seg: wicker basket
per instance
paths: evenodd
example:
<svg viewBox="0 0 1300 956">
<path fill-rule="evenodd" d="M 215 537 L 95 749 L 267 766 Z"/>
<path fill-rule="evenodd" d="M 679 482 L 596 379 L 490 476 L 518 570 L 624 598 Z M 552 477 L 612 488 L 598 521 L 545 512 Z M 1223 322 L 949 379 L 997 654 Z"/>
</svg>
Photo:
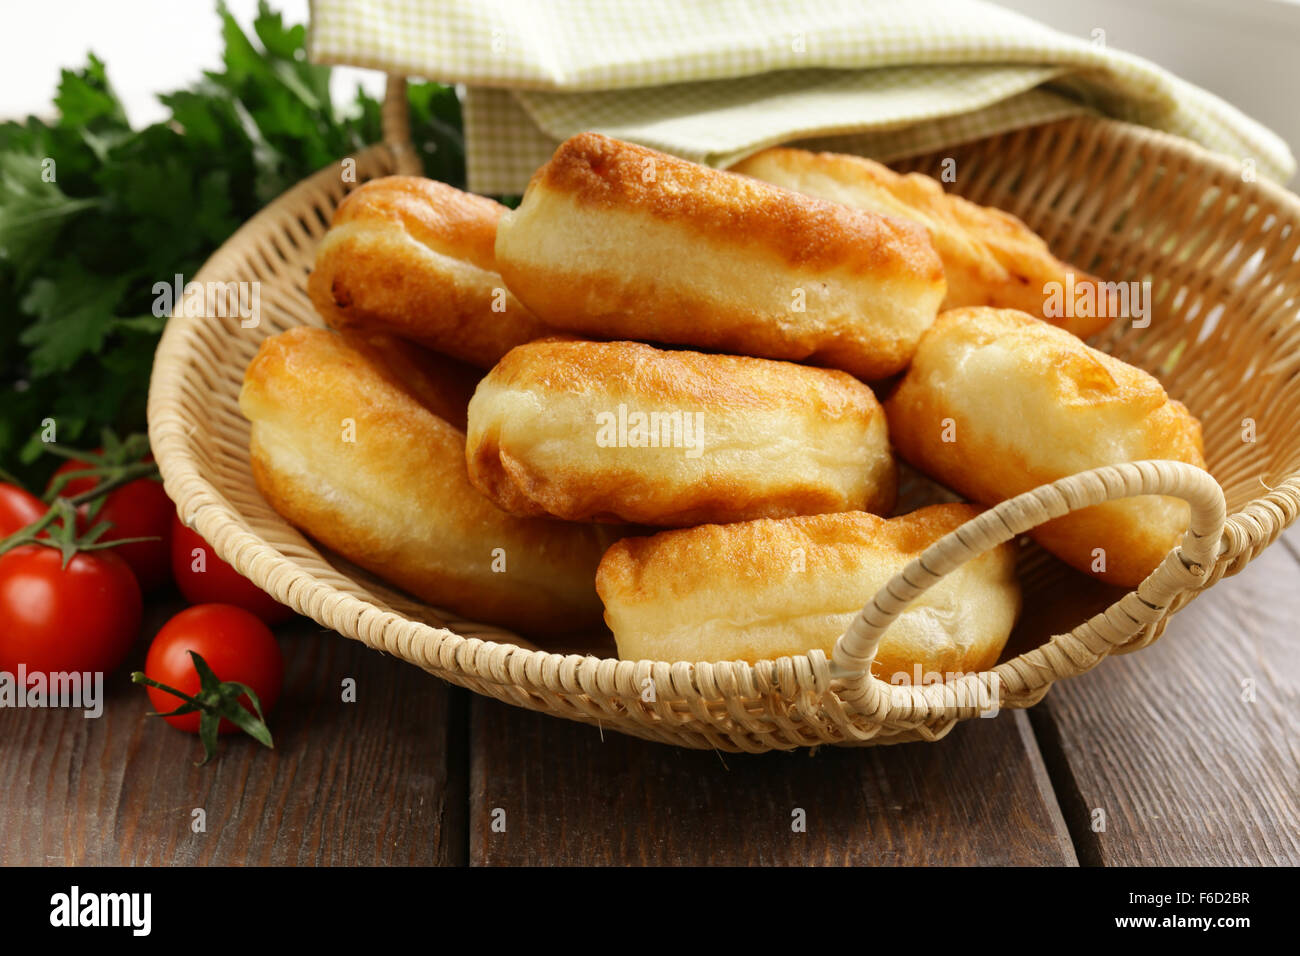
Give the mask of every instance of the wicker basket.
<svg viewBox="0 0 1300 956">
<path fill-rule="evenodd" d="M 316 547 L 278 517 L 261 498 L 249 473 L 247 424 L 236 407 L 242 376 L 261 339 L 298 324 L 321 324 L 304 292 L 315 246 L 348 187 L 335 165 L 290 190 L 240 229 L 203 267 L 195 281 L 261 281 L 261 323 L 244 329 L 237 320 L 172 317 L 157 352 L 149 399 L 150 437 L 165 483 L 182 516 L 228 561 L 268 592 L 323 625 L 477 692 L 551 714 L 685 747 L 755 752 L 821 744 L 865 744 L 939 739 L 959 720 L 986 710 L 990 693 L 1001 708 L 1030 706 L 1058 679 L 1085 672 L 1109 654 L 1143 646 L 1159 637 L 1170 615 L 1222 576 L 1237 573 L 1294 520 L 1300 507 L 1300 199 L 1268 183 L 1246 182 L 1236 166 L 1180 139 L 1108 120 L 1074 119 L 1005 134 L 944 152 L 957 160 L 959 193 L 1023 217 L 1066 260 L 1111 279 L 1151 279 L 1155 320 L 1144 330 L 1119 322 L 1097 346 L 1153 373 L 1203 421 L 1210 474 L 1172 462 L 1108 467 L 1066 479 L 1003 503 L 942 540 L 882 591 L 838 644 L 831 661 L 819 652 L 755 664 L 618 661 L 610 644 L 587 653 L 545 653 L 513 634 L 426 607 Z M 1029 545 L 1022 547 L 1021 572 L 1031 644 L 1013 635 L 1006 660 L 990 672 L 923 686 L 889 686 L 868 675 L 879 634 L 912 596 L 963 561 L 1052 517 L 1110 498 L 1152 492 L 1182 496 L 1192 504 L 1193 524 L 1185 540 L 1141 587 L 1065 634 L 1041 630 L 1068 612 L 1062 628 L 1117 597 Z M 419 169 L 409 141 L 404 81 L 393 77 L 385 105 L 385 140 L 355 156 L 356 181 Z M 936 173 L 943 157 L 935 154 L 898 165 Z M 924 486 L 914 480 L 910 505 L 924 499 Z"/>
</svg>

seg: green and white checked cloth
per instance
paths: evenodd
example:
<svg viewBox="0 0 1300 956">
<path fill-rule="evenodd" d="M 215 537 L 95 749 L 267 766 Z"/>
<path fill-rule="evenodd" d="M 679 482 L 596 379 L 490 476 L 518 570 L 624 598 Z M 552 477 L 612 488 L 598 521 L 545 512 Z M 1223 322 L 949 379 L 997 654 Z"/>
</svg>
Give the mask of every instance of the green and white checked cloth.
<svg viewBox="0 0 1300 956">
<path fill-rule="evenodd" d="M 1253 160 L 1261 173 L 1283 182 L 1295 172 L 1296 162 L 1281 138 L 1218 98 L 1135 56 L 1106 48 L 1103 33 L 1086 38 L 1067 36 L 1013 12 L 973 0 L 311 0 L 310 52 L 316 62 L 360 66 L 463 85 L 468 187 L 482 193 L 519 193 L 561 139 L 591 129 L 715 166 L 726 166 L 778 142 L 856 153 L 886 160 L 1076 114 L 1104 114 L 1177 134 L 1238 160 Z"/>
</svg>

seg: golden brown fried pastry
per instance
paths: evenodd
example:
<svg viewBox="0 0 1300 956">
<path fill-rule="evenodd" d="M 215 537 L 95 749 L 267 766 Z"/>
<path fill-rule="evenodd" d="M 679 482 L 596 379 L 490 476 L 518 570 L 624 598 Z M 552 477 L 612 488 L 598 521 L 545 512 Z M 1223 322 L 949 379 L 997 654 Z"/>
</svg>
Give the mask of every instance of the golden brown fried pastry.
<svg viewBox="0 0 1300 956">
<path fill-rule="evenodd" d="M 845 373 L 756 358 L 656 349 L 644 344 L 551 339 L 513 349 L 480 384 L 470 404 L 467 451 L 470 480 L 503 509 L 521 515 L 549 514 L 573 520 L 628 521 L 668 527 L 858 509 L 887 511 L 895 501 L 896 477 L 883 413 L 870 388 Z"/>
<path fill-rule="evenodd" d="M 506 208 L 495 202 L 429 179 L 393 175 L 366 183 L 349 194 L 335 212 L 331 227 L 317 248 L 315 267 L 308 280 L 308 293 L 321 316 L 334 328 L 390 332 L 483 368 L 491 367 L 508 349 L 547 333 L 538 320 L 510 294 L 497 270 L 493 251 L 497 221 Z"/>
<path fill-rule="evenodd" d="M 732 171 L 828 201 L 920 223 L 928 229 L 943 263 L 948 288 L 942 309 L 975 306 L 1012 308 L 1043 317 L 1050 283 L 1059 284 L 1061 293 L 1074 302 L 1074 291 L 1098 280 L 1054 257 L 1043 240 L 1015 216 L 946 193 L 938 181 L 918 173 L 901 175 L 870 159 L 834 153 L 814 153 L 798 149 L 776 148 L 760 152 L 732 167 Z M 1109 324 L 1114 315 L 1096 315 L 1103 309 L 1064 309 L 1089 315 L 1047 316 L 1048 320 L 1083 338 L 1094 334 Z"/>
<path fill-rule="evenodd" d="M 972 308 L 945 312 L 925 336 L 910 369 L 886 405 L 892 438 L 901 455 L 916 467 L 965 496 L 990 505 L 1046 483 L 1098 466 L 1151 459 L 1173 459 L 1204 467 L 1200 424 L 1180 402 L 1170 399 L 1158 381 L 1145 372 L 1087 346 L 1070 334 L 1017 311 Z M 1111 583 L 1131 587 L 1139 583 L 1178 542 L 1190 519 L 1188 504 L 1172 497 L 1145 496 L 1109 502 L 1055 519 L 1031 532 L 1042 546 L 1075 567 Z"/>
<path fill-rule="evenodd" d="M 362 354 L 374 369 L 394 380 L 432 413 L 463 432 L 466 428 L 468 403 L 484 373 L 480 369 L 422 348 L 388 333 L 369 331 L 346 330 L 338 334 L 346 345 Z"/>
<path fill-rule="evenodd" d="M 600 556 L 614 536 L 614 529 L 505 515 L 470 485 L 465 468 L 464 434 L 432 409 L 454 408 L 464 386 L 448 380 L 446 361 L 410 345 L 402 345 L 407 360 L 395 369 L 381 362 L 399 346 L 391 342 L 357 344 L 324 329 L 298 328 L 265 340 L 247 371 L 239 405 L 252 424 L 250 448 L 254 478 L 265 499 L 284 518 L 337 553 L 420 598 L 474 620 L 495 623 L 530 634 L 556 634 L 599 626 L 600 606 L 591 581 Z"/>
<path fill-rule="evenodd" d="M 930 544 L 977 515 L 981 509 L 962 504 L 940 504 L 888 520 L 859 512 L 704 526 L 621 540 L 605 554 L 597 574 L 597 585 L 621 658 L 675 661 L 762 660 L 819 649 L 830 655 L 837 639 L 881 587 Z M 995 664 L 1021 607 L 1013 544 L 1007 542 L 953 571 L 918 598 L 884 633 L 871 672 L 885 681 L 921 683 L 929 673 L 953 674 L 984 670 Z"/>
<path fill-rule="evenodd" d="M 551 161 L 535 174 L 518 209 L 503 215 L 497 231 L 496 260 L 509 288 L 549 326 L 598 338 L 622 338 L 701 347 L 722 351 L 831 366 L 871 380 L 889 376 L 905 367 L 922 332 L 932 323 L 944 294 L 943 267 L 923 227 L 811 198 L 591 132 L 562 142 Z"/>
</svg>

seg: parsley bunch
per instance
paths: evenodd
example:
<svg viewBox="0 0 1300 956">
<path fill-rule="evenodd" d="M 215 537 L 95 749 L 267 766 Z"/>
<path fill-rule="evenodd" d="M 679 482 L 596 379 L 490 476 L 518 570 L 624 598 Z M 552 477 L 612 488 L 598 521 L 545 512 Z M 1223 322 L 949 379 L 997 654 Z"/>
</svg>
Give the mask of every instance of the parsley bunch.
<svg viewBox="0 0 1300 956">
<path fill-rule="evenodd" d="M 331 102 L 328 68 L 306 62 L 304 26 L 286 24 L 263 0 L 249 36 L 219 2 L 225 46 L 222 70 L 206 73 L 193 87 L 159 97 L 172 113 L 168 121 L 132 130 L 101 61 L 91 54 L 83 69 L 63 71 L 54 105 L 57 119 L 0 123 L 0 463 L 36 482 L 49 459 L 40 459 L 42 422 L 53 418 L 60 444 L 98 435 L 105 426 L 122 433 L 143 430 L 149 370 L 164 319 L 152 316 L 153 285 L 181 273 L 187 282 L 211 253 L 244 221 L 294 183 L 322 167 L 381 138 L 380 103 L 359 89 L 353 101 L 341 107 Z M 464 161 L 460 107 L 453 88 L 434 83 L 411 84 L 412 132 L 429 175 L 463 187 Z"/>
</svg>

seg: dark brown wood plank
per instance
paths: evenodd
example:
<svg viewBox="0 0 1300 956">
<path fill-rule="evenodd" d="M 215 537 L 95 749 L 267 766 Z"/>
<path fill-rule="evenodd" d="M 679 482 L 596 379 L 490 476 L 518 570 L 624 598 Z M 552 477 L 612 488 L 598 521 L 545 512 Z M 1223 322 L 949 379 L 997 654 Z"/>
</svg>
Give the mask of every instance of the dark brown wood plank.
<svg viewBox="0 0 1300 956">
<path fill-rule="evenodd" d="M 639 740 L 594 728 L 475 697 L 471 711 L 470 861 L 478 865 L 661 864 L 808 865 L 871 864 L 1074 864 L 1076 859 L 1023 713 L 967 722 L 939 743 L 746 755 L 693 751 Z M 791 831 L 796 808 L 806 811 L 807 832 Z M 504 833 L 492 830 L 499 811 L 504 811 Z"/>
<path fill-rule="evenodd" d="M 1297 651 L 1297 630 L 1300 625 L 1300 529 L 1293 529 L 1236 577 L 1221 581 L 1173 617 L 1164 636 L 1153 646 L 1106 662 L 1090 673 L 1058 685 L 1032 714 L 1082 862 L 1106 865 L 1187 865 L 1300 864 L 1300 655 Z M 1254 681 L 1255 702 L 1243 701 L 1243 681 Z M 1105 830 L 1093 831 L 1094 813 L 1103 811 Z"/>
<path fill-rule="evenodd" d="M 222 738 L 222 751 L 206 768 L 193 765 L 203 754 L 197 739 L 144 716 L 151 707 L 142 689 L 129 683 L 129 671 L 140 668 L 148 642 L 142 641 L 129 664 L 107 683 L 104 716 L 86 720 L 78 710 L 0 710 L 0 861 L 7 864 L 283 865 L 316 864 L 386 865 L 463 863 L 465 859 L 465 694 L 420 671 L 301 619 L 276 630 L 286 659 L 285 689 L 270 721 L 277 749 L 269 751 L 242 735 Z M 150 636 L 180 604 L 174 600 L 152 604 L 145 630 Z M 357 702 L 343 703 L 340 685 L 346 676 L 357 680 Z M 191 832 L 192 810 L 206 811 L 206 833 Z"/>
</svg>

